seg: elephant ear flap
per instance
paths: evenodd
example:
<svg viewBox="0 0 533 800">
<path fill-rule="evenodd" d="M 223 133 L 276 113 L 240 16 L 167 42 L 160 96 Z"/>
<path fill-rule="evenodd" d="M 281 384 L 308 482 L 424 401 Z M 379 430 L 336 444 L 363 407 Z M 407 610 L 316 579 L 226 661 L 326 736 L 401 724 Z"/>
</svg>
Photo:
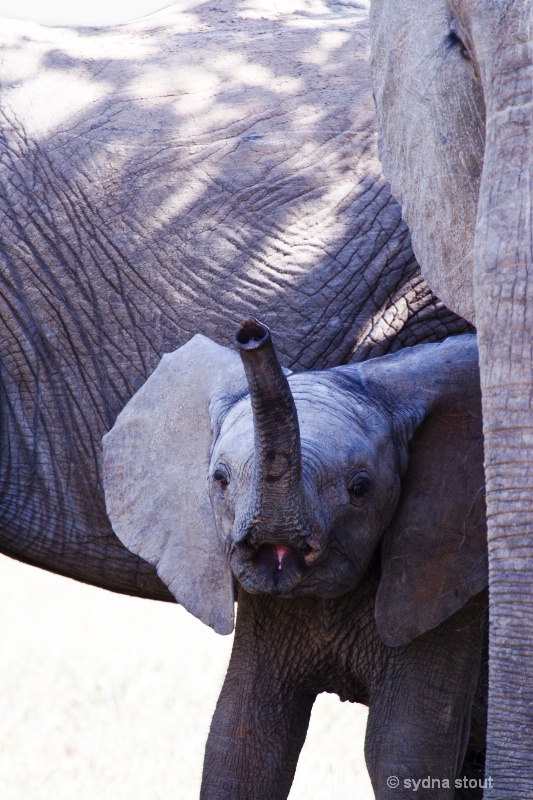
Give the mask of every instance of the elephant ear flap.
<svg viewBox="0 0 533 800">
<path fill-rule="evenodd" d="M 393 518 L 382 539 L 382 573 L 376 600 L 376 623 L 382 639 L 389 646 L 404 645 L 438 625 L 459 610 L 470 597 L 484 589 L 487 584 L 486 511 L 485 507 L 481 405 L 477 368 L 469 377 L 464 371 L 465 362 L 458 358 L 458 374 L 454 375 L 454 358 L 449 356 L 439 364 L 439 347 L 444 355 L 455 345 L 452 338 L 444 345 L 427 345 L 429 357 L 427 364 L 421 363 L 421 372 L 410 376 L 412 380 L 410 403 L 418 391 L 427 400 L 431 397 L 427 412 L 410 439 L 408 466 L 403 480 L 400 502 Z M 457 337 L 455 343 L 459 349 L 470 337 Z"/>
<path fill-rule="evenodd" d="M 233 580 L 224 545 L 217 532 L 206 483 L 212 439 L 209 408 L 213 395 L 237 392 L 245 386 L 244 372 L 238 355 L 198 334 L 188 343 L 173 353 L 164 355 L 155 371 L 124 408 L 111 431 L 104 438 L 104 485 L 107 511 L 115 533 L 127 548 L 155 566 L 160 577 L 180 603 L 196 617 L 220 634 L 232 633 L 234 621 Z"/>
</svg>

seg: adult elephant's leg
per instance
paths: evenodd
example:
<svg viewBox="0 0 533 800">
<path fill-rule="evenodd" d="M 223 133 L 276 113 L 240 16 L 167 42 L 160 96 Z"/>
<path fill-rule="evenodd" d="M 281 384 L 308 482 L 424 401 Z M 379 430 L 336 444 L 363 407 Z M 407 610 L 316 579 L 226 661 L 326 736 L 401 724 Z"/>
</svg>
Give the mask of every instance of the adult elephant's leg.
<svg viewBox="0 0 533 800">
<path fill-rule="evenodd" d="M 232 657 L 212 722 L 206 747 L 200 800 L 287 800 L 300 752 L 305 739 L 315 696 L 295 687 L 291 666 L 298 662 L 298 653 L 291 654 L 290 636 L 268 613 L 264 617 L 260 610 L 263 604 L 273 605 L 272 598 L 243 596 L 241 591 Z"/>
<path fill-rule="evenodd" d="M 483 13 L 485 41 L 480 66 L 486 101 L 486 142 L 475 243 L 475 294 L 483 401 L 488 524 L 490 591 L 490 682 L 487 747 L 487 773 L 492 779 L 493 788 L 487 790 L 485 797 L 496 800 L 525 800 L 532 797 L 533 777 L 532 743 L 533 739 L 533 204 L 533 119 L 532 42 L 533 10 L 529 2 L 515 2 L 506 7 L 503 29 L 499 15 Z"/>
<path fill-rule="evenodd" d="M 377 800 L 387 800 L 416 797 L 425 800 L 452 800 L 468 742 L 471 708 L 480 672 L 483 638 L 483 620 L 486 613 L 486 597 L 484 593 L 470 600 L 463 609 L 435 629 L 403 647 L 385 649 L 386 665 L 376 672 L 370 696 L 370 708 L 365 747 L 367 764 Z"/>
</svg>

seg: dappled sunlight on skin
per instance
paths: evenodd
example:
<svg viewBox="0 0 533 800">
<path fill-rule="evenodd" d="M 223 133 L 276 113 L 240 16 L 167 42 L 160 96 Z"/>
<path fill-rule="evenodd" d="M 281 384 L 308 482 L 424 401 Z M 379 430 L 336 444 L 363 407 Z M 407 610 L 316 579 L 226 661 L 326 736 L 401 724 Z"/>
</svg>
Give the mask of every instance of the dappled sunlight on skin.
<svg viewBox="0 0 533 800">
<path fill-rule="evenodd" d="M 292 15 L 297 13 L 314 14 L 326 14 L 330 13 L 327 3 L 322 0 L 286 0 L 273 0 L 267 12 L 271 19 L 284 15 Z M 264 2 L 261 0 L 241 0 L 240 7 L 242 15 L 249 18 L 262 17 L 265 13 Z"/>
<path fill-rule="evenodd" d="M 308 17 L 332 15 L 336 12 L 346 10 L 346 5 L 342 2 L 323 0 L 272 0 L 267 9 L 263 0 L 240 0 L 239 10 L 242 17 L 257 18 L 263 18 L 267 15 L 271 18 L 282 15 L 300 13 L 304 14 Z M 369 0 L 359 0 L 359 2 L 351 2 L 349 10 L 360 9 L 368 10 L 370 6 Z M 291 23 L 292 19 L 288 18 Z"/>
<path fill-rule="evenodd" d="M 303 54 L 302 60 L 319 65 L 323 65 L 327 63 L 336 50 L 340 49 L 345 44 L 349 41 L 350 36 L 348 32 L 334 31 L 326 31 L 320 37 L 318 47 L 312 52 Z"/>
<path fill-rule="evenodd" d="M 6 108 L 16 106 L 17 112 L 24 115 L 27 133 L 31 136 L 42 136 L 53 131 L 61 124 L 67 124 L 72 114 L 82 110 L 89 104 L 95 103 L 104 99 L 110 87 L 80 78 L 74 83 L 63 75 L 58 77 L 49 73 L 44 73 L 27 80 L 21 87 L 10 92 L 6 92 L 5 103 Z M 57 98 L 56 102 L 50 104 L 44 114 L 42 109 L 36 107 L 34 102 L 35 94 L 45 97 Z"/>
<path fill-rule="evenodd" d="M 272 62 L 269 46 L 262 53 L 255 34 L 270 37 L 294 14 L 301 12 L 304 26 L 309 13 L 332 16 L 324 3 L 301 2 L 282 11 L 265 2 L 262 19 L 253 23 L 249 33 L 235 34 L 226 20 L 216 20 L 216 9 L 207 14 L 202 3 L 170 8 L 131 25 L 94 31 L 92 37 L 74 29 L 44 29 L 34 25 L 34 34 L 21 52 L 21 64 L 30 50 L 33 66 L 17 76 L 15 88 L 4 95 L 6 106 L 17 119 L 24 119 L 26 135 L 38 140 L 60 131 L 62 126 L 76 131 L 78 138 L 84 139 L 82 110 L 87 106 L 93 119 L 98 116 L 98 100 L 102 109 L 111 105 L 112 126 L 105 122 L 96 130 L 91 130 L 92 158 L 104 163 L 111 152 L 117 168 L 136 157 L 136 147 L 156 149 L 170 141 L 174 150 L 182 146 L 196 149 L 191 160 L 201 161 L 196 184 L 189 176 L 185 192 L 182 181 L 175 191 L 163 186 L 153 208 L 160 227 L 168 224 L 170 216 L 192 207 L 224 170 L 232 182 L 231 163 L 240 173 L 243 162 L 243 145 L 252 174 L 249 183 L 255 181 L 254 166 L 270 156 L 271 165 L 283 169 L 287 160 L 309 157 L 309 168 L 315 170 L 318 147 L 323 149 L 324 137 L 320 126 L 339 126 L 338 114 L 323 109 L 329 90 L 322 84 L 315 105 L 307 101 L 313 84 L 321 84 L 314 65 L 299 77 L 287 48 Z M 291 35 L 290 51 L 300 52 L 300 62 L 312 62 L 314 53 L 320 53 L 324 64 L 335 37 L 335 61 L 353 57 L 352 44 L 343 56 L 337 52 L 342 44 L 349 45 L 350 32 L 315 34 L 306 40 L 297 32 Z M 362 19 L 359 12 L 343 12 L 343 26 L 352 25 L 355 33 Z M 156 134 L 153 122 L 146 127 L 139 120 L 160 110 Z M 329 155 L 327 185 L 335 186 L 335 163 Z M 344 115 L 349 104 L 335 91 L 332 98 Z M 331 214 L 320 222 L 323 251 L 325 231 L 334 221 Z M 218 39 L 215 29 L 226 27 L 233 44 Z M 359 111 L 358 129 L 368 129 L 368 115 Z M 239 23 L 239 5 L 235 3 L 231 23 Z M 311 263 L 321 259 L 322 253 L 313 249 Z M 168 65 L 168 48 L 174 50 L 172 68 Z M 307 255 L 296 271 L 311 265 Z M 98 143 L 103 149 L 101 160 L 93 150 Z M 187 38 L 192 35 L 199 36 L 198 47 Z M 264 25 L 269 12 L 275 27 Z M 303 218 L 299 207 L 294 215 L 296 223 Z M 187 36 L 181 48 L 174 37 Z M 307 214 L 304 225 L 317 227 Z M 302 165 L 297 162 L 291 172 L 301 171 Z M 336 224 L 335 235 L 345 235 Z M 132 115 L 131 109 L 137 109 L 138 122 Z M 236 147 L 241 149 L 234 160 L 232 154 Z M 345 171 L 339 163 L 338 178 Z M 290 101 L 284 109 L 283 96 Z M 269 260 L 268 252 L 260 261 Z M 330 43 L 324 49 L 322 40 Z"/>
<path fill-rule="evenodd" d="M 196 1 L 173 6 L 135 23 L 107 29 L 47 29 L 34 26 L 21 51 L 20 64 L 28 51 L 32 53 L 32 69 L 20 73 L 13 89 L 4 95 L 7 117 L 24 120 L 24 135 L 54 150 L 58 141 L 66 156 L 57 162 L 67 179 L 78 181 L 88 169 L 104 187 L 128 183 L 131 171 L 150 172 L 148 183 L 117 199 L 131 208 L 124 220 L 126 229 L 135 224 L 139 208 L 143 239 L 161 237 L 156 257 L 170 261 L 190 246 L 195 263 L 229 265 L 247 251 L 247 266 L 240 265 L 241 286 L 232 286 L 232 294 L 253 290 L 262 307 L 269 310 L 270 324 L 275 324 L 280 278 L 288 291 L 287 306 L 294 307 L 293 291 L 313 297 L 327 291 L 333 296 L 358 290 L 346 267 L 358 254 L 357 231 L 366 215 L 370 223 L 379 210 L 368 212 L 367 189 L 381 177 L 378 161 L 366 154 L 374 144 L 372 101 L 367 86 L 351 80 L 354 68 L 365 73 L 368 41 L 360 26 L 367 24 L 361 9 L 317 1 L 297 0 L 293 4 L 226 1 L 222 9 Z M 316 329 L 316 337 L 345 336 L 351 310 L 346 306 L 342 316 L 325 319 L 323 331 Z M 232 194 L 263 208 L 263 214 L 242 212 L 240 225 L 230 219 Z M 326 288 L 320 272 L 334 258 L 342 241 L 342 254 L 331 288 Z M 112 197 L 107 187 L 97 202 L 103 209 Z M 347 154 L 363 150 L 366 158 L 360 164 Z M 309 333 L 305 325 L 298 332 L 298 342 Z M 122 236 L 115 234 L 115 241 L 122 248 Z M 295 344 L 281 343 L 289 352 Z M 307 354 L 315 348 L 307 341 Z M 80 159 L 82 142 L 87 150 Z"/>
<path fill-rule="evenodd" d="M 239 84 L 246 89 L 255 86 L 264 88 L 279 94 L 298 94 L 303 88 L 303 82 L 291 75 L 285 75 L 280 79 L 280 75 L 273 69 L 265 65 L 255 64 L 248 58 L 250 54 L 245 51 L 245 53 L 225 52 L 213 60 L 212 65 L 214 69 L 218 70 L 223 82 L 234 81 L 238 77 Z"/>
<path fill-rule="evenodd" d="M 10 85 L 2 87 L 2 105 L 19 119 L 23 119 L 26 133 L 34 139 L 41 139 L 69 125 L 81 114 L 99 101 L 103 102 L 113 90 L 113 82 L 101 78 L 97 71 L 88 70 L 84 64 L 102 58 L 102 46 L 108 47 L 115 60 L 130 58 L 134 62 L 147 58 L 154 50 L 141 40 L 130 41 L 120 34 L 103 31 L 95 39 L 81 36 L 76 28 L 48 28 L 32 22 L 2 19 L 3 35 L 15 50 L 2 66 L 2 81 Z"/>
</svg>

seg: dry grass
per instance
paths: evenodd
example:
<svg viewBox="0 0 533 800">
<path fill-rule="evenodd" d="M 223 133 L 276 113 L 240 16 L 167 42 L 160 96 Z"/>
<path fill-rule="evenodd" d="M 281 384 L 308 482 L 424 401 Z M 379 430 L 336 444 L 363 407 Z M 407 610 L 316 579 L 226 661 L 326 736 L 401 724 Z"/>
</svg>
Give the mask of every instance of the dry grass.
<svg viewBox="0 0 533 800">
<path fill-rule="evenodd" d="M 114 595 L 0 557 L 1 625 L 3 647 L 0 662 L 0 800 L 193 800 L 198 797 L 204 742 L 231 648 L 231 637 L 219 637 L 177 606 Z M 318 700 L 289 800 L 371 800 L 373 796 L 363 760 L 363 743 L 366 709 L 340 703 L 336 697 L 322 695 Z"/>
</svg>

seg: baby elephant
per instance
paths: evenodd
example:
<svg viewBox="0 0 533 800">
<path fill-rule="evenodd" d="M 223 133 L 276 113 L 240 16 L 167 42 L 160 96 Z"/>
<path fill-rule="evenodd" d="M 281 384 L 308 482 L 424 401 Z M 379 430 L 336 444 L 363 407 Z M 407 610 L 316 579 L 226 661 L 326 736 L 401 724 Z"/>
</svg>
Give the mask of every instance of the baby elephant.
<svg viewBox="0 0 533 800">
<path fill-rule="evenodd" d="M 481 674 L 486 610 L 486 558 L 481 417 L 475 336 L 458 336 L 439 344 L 419 345 L 382 358 L 323 371 L 291 374 L 279 365 L 267 327 L 252 319 L 245 321 L 234 339 L 238 354 L 199 335 L 163 361 L 122 412 L 105 440 L 104 478 L 108 512 L 115 531 L 128 548 L 153 564 L 180 604 L 221 634 L 233 631 L 235 596 L 238 608 L 234 648 L 207 742 L 201 797 L 207 800 L 284 800 L 288 795 L 315 697 L 325 691 L 370 706 L 365 752 L 376 798 L 422 798 L 481 797 L 482 766 L 474 762 L 483 746 L 484 722 L 472 710 L 483 693 Z"/>
</svg>

